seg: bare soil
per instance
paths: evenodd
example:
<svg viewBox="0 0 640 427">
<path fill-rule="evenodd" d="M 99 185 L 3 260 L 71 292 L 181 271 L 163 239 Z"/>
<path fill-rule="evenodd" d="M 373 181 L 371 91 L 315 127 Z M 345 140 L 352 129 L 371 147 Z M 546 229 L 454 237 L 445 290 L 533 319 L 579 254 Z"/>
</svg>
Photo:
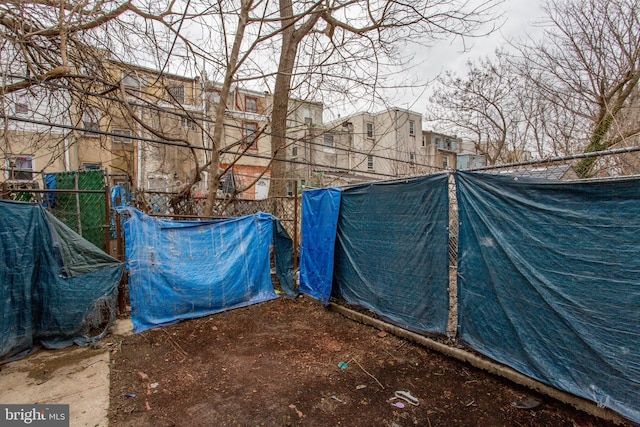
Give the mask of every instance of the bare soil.
<svg viewBox="0 0 640 427">
<path fill-rule="evenodd" d="M 312 298 L 303 297 L 291 300 L 285 298 L 152 330 L 126 337 L 111 338 L 123 341 L 112 346 L 109 424 L 117 426 L 467 426 L 608 426 L 613 424 L 590 416 L 573 408 L 395 336 L 355 322 L 328 310 Z M 418 407 L 393 397 L 396 391 L 406 391 L 418 399 Z M 534 409 L 520 409 L 513 404 L 533 399 L 542 402 Z"/>
</svg>

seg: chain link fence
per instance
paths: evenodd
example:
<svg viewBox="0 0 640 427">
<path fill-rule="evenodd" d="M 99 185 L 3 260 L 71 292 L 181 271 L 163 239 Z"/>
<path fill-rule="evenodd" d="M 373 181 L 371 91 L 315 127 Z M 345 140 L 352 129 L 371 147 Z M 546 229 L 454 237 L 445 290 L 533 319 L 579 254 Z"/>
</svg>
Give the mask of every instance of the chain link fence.
<svg viewBox="0 0 640 427">
<path fill-rule="evenodd" d="M 45 174 L 45 189 L 35 188 L 34 183 L 18 182 L 5 182 L 2 187 L 2 198 L 12 200 L 39 203 L 58 219 L 70 228 L 95 245 L 108 252 L 109 233 L 110 221 L 111 216 L 108 210 L 108 189 L 105 185 L 105 178 L 104 171 L 77 171 Z"/>
</svg>

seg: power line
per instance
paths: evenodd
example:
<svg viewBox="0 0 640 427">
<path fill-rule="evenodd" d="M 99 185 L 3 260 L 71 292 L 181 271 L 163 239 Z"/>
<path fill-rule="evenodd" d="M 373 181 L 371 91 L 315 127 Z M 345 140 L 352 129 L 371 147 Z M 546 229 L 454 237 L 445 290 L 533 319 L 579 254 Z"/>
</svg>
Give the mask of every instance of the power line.
<svg viewBox="0 0 640 427">
<path fill-rule="evenodd" d="M 92 130 L 88 133 L 122 138 L 164 145 L 201 150 L 205 151 L 212 152 L 213 148 L 194 146 L 176 142 L 161 140 L 157 140 L 149 138 L 116 134 L 111 132 L 96 130 Z M 269 156 L 261 155 L 248 152 L 242 153 L 230 150 L 217 150 L 225 154 L 240 154 L 244 156 L 294 164 L 301 164 L 307 166 L 315 166 L 324 167 L 338 171 L 342 171 L 353 172 L 353 170 L 336 166 L 301 161 L 290 159 L 280 159 Z M 87 129 L 76 126 L 63 124 L 53 123 L 31 119 L 7 115 L 0 113 L 0 119 L 11 120 L 40 125 L 77 131 L 87 132 Z M 389 177 L 393 177 L 393 175 L 367 171 L 366 174 Z"/>
<path fill-rule="evenodd" d="M 492 165 L 471 169 L 468 171 L 480 171 L 522 166 L 529 166 L 550 163 L 581 159 L 628 153 L 640 151 L 640 146 L 635 146 L 631 147 L 626 147 L 622 148 L 599 151 L 590 152 L 564 156 L 544 159 L 533 160 L 522 162 L 518 162 L 496 165 Z"/>
<path fill-rule="evenodd" d="M 19 78 L 52 87 L 60 88 L 90 96 L 122 104 L 124 103 L 122 99 L 74 87 L 71 87 L 53 82 L 47 81 L 42 82 L 27 76 L 9 75 L 9 77 L 15 78 Z M 170 114 L 183 118 L 216 124 L 216 121 L 207 117 L 199 112 L 196 116 L 189 114 L 186 109 L 182 112 L 168 109 L 158 106 L 136 102 L 130 102 L 129 104 L 134 107 L 144 108 L 162 113 Z M 351 154 L 359 154 L 393 162 L 402 163 L 406 164 L 407 162 L 394 158 L 384 156 L 377 154 L 372 154 L 375 148 L 381 149 L 374 144 L 369 151 L 363 151 L 335 146 L 329 148 L 331 148 Z M 277 135 L 271 132 L 262 131 L 264 135 L 280 137 L 295 143 L 301 142 L 320 147 L 330 147 L 327 145 L 303 138 L 296 138 L 286 135 Z M 244 127 L 223 122 L 223 126 L 243 131 Z M 437 167 L 433 165 L 419 163 L 415 161 L 411 165 L 431 168 Z M 311 136 L 315 138 L 331 132 L 325 130 L 317 135 L 313 134 Z M 385 134 L 395 125 L 391 123 L 383 134 Z M 240 140 L 230 144 L 231 147 L 242 140 Z M 116 85 L 110 85 L 115 89 L 120 88 Z M 410 153 L 402 151 L 403 155 Z M 131 138 L 136 139 L 145 140 L 142 138 Z M 384 175 L 387 176 L 396 176 L 394 175 Z"/>
</svg>

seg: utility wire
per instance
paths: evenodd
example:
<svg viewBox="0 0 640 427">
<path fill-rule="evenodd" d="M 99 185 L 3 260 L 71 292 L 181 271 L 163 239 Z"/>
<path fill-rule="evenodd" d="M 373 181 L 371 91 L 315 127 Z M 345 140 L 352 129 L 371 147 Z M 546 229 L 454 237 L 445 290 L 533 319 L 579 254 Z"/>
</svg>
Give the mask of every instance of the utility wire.
<svg viewBox="0 0 640 427">
<path fill-rule="evenodd" d="M 157 140 L 149 138 L 116 134 L 111 132 L 96 130 L 87 131 L 87 129 L 76 126 L 46 122 L 37 120 L 5 115 L 0 112 L 0 119 L 11 120 L 28 123 L 63 129 L 87 132 L 92 134 L 109 136 L 141 141 L 164 145 L 195 149 L 212 152 L 213 148 L 194 146 L 176 142 Z M 342 171 L 353 172 L 352 169 L 316 163 L 307 162 L 299 160 L 287 159 L 280 159 L 248 152 L 242 153 L 236 151 L 223 149 L 218 151 L 225 154 L 241 154 L 244 156 L 256 158 L 315 167 L 322 167 L 337 171 Z M 394 175 L 377 172 L 367 171 L 366 174 L 390 177 L 394 177 Z"/>
<path fill-rule="evenodd" d="M 299 139 L 284 135 L 280 135 L 283 139 L 298 143 L 298 142 L 320 147 L 326 147 L 345 152 L 348 154 L 358 154 L 399 163 L 408 163 L 398 159 L 384 156 L 377 154 L 373 154 L 374 149 L 386 149 L 374 146 L 370 151 L 364 151 L 334 146 L 333 147 L 307 139 Z M 122 99 L 116 97 L 112 97 L 102 94 L 47 81 L 41 82 L 27 76 L 9 75 L 9 77 L 30 80 L 36 83 L 64 89 L 97 98 L 119 103 L 123 103 Z M 133 107 L 145 108 L 151 110 L 176 116 L 187 119 L 198 120 L 209 123 L 215 124 L 215 120 L 209 118 L 199 113 L 194 116 L 188 113 L 176 111 L 158 106 L 136 102 L 128 103 Z M 223 126 L 234 129 L 240 130 L 244 130 L 243 126 L 236 125 L 223 122 Z M 411 165 L 433 168 L 436 166 L 420 163 L 415 161 Z M 324 131 L 316 135 L 314 133 L 312 137 L 319 137 L 332 131 Z M 262 131 L 262 135 L 279 136 L 271 132 Z M 392 122 L 383 134 L 386 134 L 393 126 Z M 244 111 L 230 110 L 240 113 Z M 114 85 L 115 90 L 120 87 Z M 364 131 L 360 136 L 366 135 Z M 241 141 L 236 141 L 232 146 Z M 134 139 L 143 139 L 141 138 L 131 138 Z M 407 154 L 410 152 L 401 152 Z"/>
</svg>

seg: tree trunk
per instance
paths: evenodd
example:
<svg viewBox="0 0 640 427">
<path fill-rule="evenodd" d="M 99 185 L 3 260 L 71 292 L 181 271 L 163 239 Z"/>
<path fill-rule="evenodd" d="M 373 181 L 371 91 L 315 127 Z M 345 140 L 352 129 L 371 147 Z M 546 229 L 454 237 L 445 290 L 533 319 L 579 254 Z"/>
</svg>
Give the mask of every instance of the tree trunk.
<svg viewBox="0 0 640 427">
<path fill-rule="evenodd" d="M 294 24 L 292 20 L 293 13 L 292 0 L 279 0 L 281 23 L 283 28 L 282 37 L 282 46 L 273 96 L 273 106 L 271 122 L 272 129 L 271 144 L 271 155 L 274 160 L 271 167 L 271 181 L 269 191 L 269 197 L 286 196 L 286 185 L 285 181 L 286 175 L 286 136 L 289 94 L 293 71 L 295 64 L 296 54 L 300 39 L 297 37 Z"/>
<path fill-rule="evenodd" d="M 221 89 L 220 100 L 216 108 L 215 120 L 212 145 L 211 162 L 209 167 L 208 190 L 208 195 L 205 204 L 203 216 L 208 217 L 212 215 L 216 199 L 220 176 L 220 152 L 224 127 L 226 105 L 231 89 L 238 62 L 239 53 L 248 19 L 249 7 L 246 2 L 242 2 L 243 4 L 238 23 L 231 54 L 227 66 L 222 88 Z"/>
</svg>

